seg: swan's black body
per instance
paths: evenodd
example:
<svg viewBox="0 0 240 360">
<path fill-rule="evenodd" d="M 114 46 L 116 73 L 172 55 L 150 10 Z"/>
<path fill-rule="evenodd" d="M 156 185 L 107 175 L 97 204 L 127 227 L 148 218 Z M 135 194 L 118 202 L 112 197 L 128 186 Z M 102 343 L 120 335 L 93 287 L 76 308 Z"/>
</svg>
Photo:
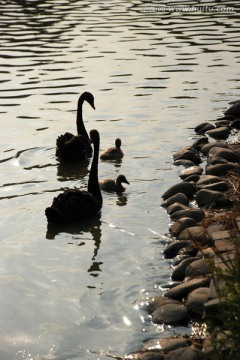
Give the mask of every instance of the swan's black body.
<svg viewBox="0 0 240 360">
<path fill-rule="evenodd" d="M 72 133 L 67 132 L 63 135 L 59 136 L 56 141 L 56 155 L 57 159 L 61 162 L 70 162 L 74 161 L 89 158 L 92 154 L 92 148 L 88 134 L 84 125 L 82 114 L 82 110 L 83 102 L 87 101 L 93 109 L 95 109 L 94 102 L 94 98 L 92 94 L 88 92 L 84 92 L 79 98 L 78 102 L 77 115 L 77 135 L 73 135 Z"/>
<path fill-rule="evenodd" d="M 88 191 L 84 191 L 76 189 L 70 189 L 65 191 L 54 198 L 51 207 L 46 208 L 45 212 L 48 222 L 58 222 L 81 221 L 82 219 L 91 217 L 99 213 L 101 209 L 102 205 L 102 197 L 99 185 L 98 178 L 98 167 L 99 145 L 100 141 L 99 134 L 97 130 L 90 130 L 90 137 L 94 147 L 94 153 L 91 167 L 90 172 L 88 184 Z"/>
</svg>

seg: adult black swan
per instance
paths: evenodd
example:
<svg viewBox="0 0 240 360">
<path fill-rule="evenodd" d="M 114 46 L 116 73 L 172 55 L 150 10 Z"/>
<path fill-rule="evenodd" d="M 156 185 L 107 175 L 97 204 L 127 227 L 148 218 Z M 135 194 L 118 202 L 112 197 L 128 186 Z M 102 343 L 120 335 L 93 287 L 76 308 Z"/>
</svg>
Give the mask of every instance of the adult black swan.
<svg viewBox="0 0 240 360">
<path fill-rule="evenodd" d="M 121 139 L 119 138 L 118 137 L 115 141 L 115 147 L 113 146 L 104 151 L 100 156 L 101 159 L 104 160 L 120 160 L 124 155 L 124 154 L 121 148 Z"/>
<path fill-rule="evenodd" d="M 54 198 L 51 207 L 46 208 L 45 212 L 48 222 L 58 222 L 80 221 L 98 214 L 101 209 L 102 205 L 102 198 L 101 191 L 99 186 L 98 177 L 98 165 L 99 149 L 100 139 L 99 134 L 97 130 L 90 130 L 90 138 L 93 144 L 94 150 L 93 158 L 91 166 L 89 178 L 88 183 L 88 187 L 87 191 L 78 189 L 70 189 L 65 191 Z"/>
<path fill-rule="evenodd" d="M 82 109 L 84 101 L 88 102 L 93 109 L 95 109 L 94 102 L 94 98 L 92 94 L 88 92 L 84 92 L 79 98 L 78 102 L 77 113 L 77 118 L 76 122 L 77 126 L 77 135 L 73 135 L 72 133 L 67 132 L 63 135 L 59 136 L 56 141 L 56 155 L 57 159 L 61 162 L 71 162 L 77 160 L 85 159 L 92 156 L 92 148 L 88 134 L 84 125 L 82 114 Z"/>
</svg>

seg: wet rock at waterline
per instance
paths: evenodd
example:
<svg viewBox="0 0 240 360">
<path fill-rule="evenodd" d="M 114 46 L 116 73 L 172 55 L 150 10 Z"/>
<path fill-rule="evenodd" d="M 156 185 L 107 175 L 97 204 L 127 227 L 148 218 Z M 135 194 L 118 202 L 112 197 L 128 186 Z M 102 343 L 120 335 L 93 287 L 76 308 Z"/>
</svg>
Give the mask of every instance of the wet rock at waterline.
<svg viewBox="0 0 240 360">
<path fill-rule="evenodd" d="M 206 131 L 205 134 L 206 134 L 212 138 L 216 140 L 220 140 L 227 139 L 230 133 L 231 129 L 229 127 L 225 126 L 221 127 L 217 127 L 217 128 Z"/>
<path fill-rule="evenodd" d="M 179 159 L 183 159 L 192 161 L 194 164 L 198 164 L 203 161 L 201 159 L 201 158 L 198 153 L 198 152 L 194 147 L 190 146 L 185 146 L 176 152 L 173 156 L 173 160 L 175 161 Z"/>
<path fill-rule="evenodd" d="M 165 338 L 155 339 L 148 342 L 144 344 L 144 349 L 153 348 L 158 348 L 160 347 L 162 352 L 168 352 L 176 349 L 180 347 L 186 347 L 190 345 L 191 345 L 191 341 L 189 339 L 178 337 L 180 338 Z"/>
<path fill-rule="evenodd" d="M 207 144 L 209 141 L 207 136 L 202 136 L 198 138 L 193 142 L 192 146 L 195 148 L 196 148 L 197 151 L 199 151 L 203 145 Z"/>
<path fill-rule="evenodd" d="M 143 353 L 134 354 L 132 358 L 131 356 L 132 359 L 141 360 L 165 360 L 165 355 L 160 352 L 161 351 L 156 350 L 152 350 L 152 351 L 143 352 Z"/>
<path fill-rule="evenodd" d="M 185 273 L 187 266 L 193 262 L 194 261 L 196 261 L 197 257 L 189 257 L 187 258 L 182 260 L 174 269 L 171 277 L 173 281 L 183 281 L 185 277 Z"/>
<path fill-rule="evenodd" d="M 170 242 L 164 250 L 163 252 L 166 259 L 167 258 L 173 258 L 178 254 L 179 250 L 187 246 L 192 244 L 191 241 L 187 240 L 185 240 L 179 241 L 178 240 Z"/>
<path fill-rule="evenodd" d="M 152 314 L 152 319 L 153 323 L 158 324 L 179 325 L 185 325 L 187 324 L 189 319 L 187 310 L 186 310 L 185 306 L 180 303 L 176 304 L 171 303 L 167 303 L 157 308 Z"/>
<path fill-rule="evenodd" d="M 204 122 L 202 123 L 201 123 L 194 128 L 195 132 L 198 134 L 205 134 L 207 130 L 208 131 L 216 128 L 215 127 L 213 124 L 212 124 L 208 122 Z"/>
<path fill-rule="evenodd" d="M 198 166 L 194 165 L 196 166 L 192 166 L 186 169 L 185 169 L 179 173 L 179 177 L 182 179 L 184 179 L 188 177 L 188 176 L 195 175 L 201 175 L 203 171 L 203 168 L 199 166 Z"/>
<path fill-rule="evenodd" d="M 178 193 L 183 193 L 188 197 L 186 198 L 191 199 L 193 196 L 196 190 L 196 186 L 195 183 L 185 182 L 181 182 L 172 186 L 166 191 L 163 193 L 162 198 L 165 200 Z"/>
<path fill-rule="evenodd" d="M 210 282 L 210 278 L 208 277 L 199 277 L 201 278 L 197 278 L 189 280 L 176 286 L 175 287 L 168 290 L 167 291 L 167 292 L 163 295 L 172 299 L 179 299 L 186 298 L 187 295 L 192 291 L 198 288 L 203 287 L 209 287 Z"/>
<path fill-rule="evenodd" d="M 221 181 L 214 183 L 205 185 L 204 187 L 203 185 L 200 189 L 202 188 L 203 189 L 216 191 L 220 192 L 224 192 L 228 190 L 229 186 L 225 181 Z"/>
<path fill-rule="evenodd" d="M 167 207 L 167 212 L 170 216 L 171 215 L 175 212 L 181 210 L 187 210 L 191 209 L 191 208 L 178 202 L 176 202 Z"/>
<path fill-rule="evenodd" d="M 200 175 L 194 174 L 192 175 L 190 175 L 183 179 L 184 182 L 193 182 L 195 183 L 200 179 Z"/>
<path fill-rule="evenodd" d="M 171 225 L 170 224 L 169 231 L 172 236 L 177 236 L 185 229 L 189 227 L 192 227 L 196 225 L 196 220 L 195 220 L 192 218 L 186 217 L 182 217 L 184 218 L 181 218 Z"/>
<path fill-rule="evenodd" d="M 175 161 L 174 160 L 173 165 L 178 166 L 183 166 L 187 168 L 195 165 L 195 163 L 193 161 L 185 159 L 179 159 Z"/>
<path fill-rule="evenodd" d="M 182 193 L 179 192 L 172 196 L 171 196 L 164 201 L 161 205 L 163 207 L 168 207 L 172 204 L 177 202 L 183 204 L 183 205 L 187 205 L 189 204 L 189 200 L 187 196 L 183 193 Z"/>
</svg>

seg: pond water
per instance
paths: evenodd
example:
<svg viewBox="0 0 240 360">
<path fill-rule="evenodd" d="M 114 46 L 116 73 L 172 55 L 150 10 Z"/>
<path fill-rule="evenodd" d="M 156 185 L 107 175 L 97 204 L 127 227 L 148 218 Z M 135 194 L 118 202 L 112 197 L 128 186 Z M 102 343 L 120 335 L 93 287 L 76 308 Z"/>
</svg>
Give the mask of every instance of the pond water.
<svg viewBox="0 0 240 360">
<path fill-rule="evenodd" d="M 192 330 L 186 329 L 154 326 L 149 318 L 137 306 L 144 299 L 163 292 L 163 288 L 171 281 L 171 262 L 162 258 L 170 219 L 160 205 L 162 193 L 179 180 L 178 174 L 181 169 L 172 165 L 172 154 L 181 147 L 193 142 L 194 133 L 193 128 L 201 122 L 217 119 L 230 101 L 239 99 L 239 45 L 240 5 L 230 1 L 200 2 L 206 6 L 205 10 L 180 11 L 147 7 L 153 4 L 138 0 L 129 1 L 31 0 L 0 0 L 0 44 L 1 48 L 0 69 L 1 154 L 0 161 L 1 238 L 0 243 L 0 300 L 1 318 L 0 357 L 5 360 L 34 359 L 105 359 L 107 355 L 118 356 L 140 349 L 145 341 Z M 77 225 L 48 227 L 43 210 L 52 203 L 52 198 L 66 188 L 86 188 L 90 166 L 61 167 L 55 159 L 55 144 L 57 136 L 67 131 L 76 132 L 76 111 L 78 96 L 85 91 L 91 91 L 95 98 L 96 111 L 84 103 L 83 116 L 87 130 L 98 129 L 101 137 L 101 151 L 114 144 L 115 138 L 120 136 L 125 156 L 120 163 L 99 161 L 99 178 L 114 177 L 121 173 L 125 174 L 130 184 L 122 195 L 103 193 L 103 208 L 99 217 Z M 179 1 L 166 1 L 164 5 L 175 7 L 182 5 Z M 199 6 L 198 1 L 183 2 L 185 7 Z M 221 11 L 215 11 L 217 6 L 221 6 Z"/>
</svg>

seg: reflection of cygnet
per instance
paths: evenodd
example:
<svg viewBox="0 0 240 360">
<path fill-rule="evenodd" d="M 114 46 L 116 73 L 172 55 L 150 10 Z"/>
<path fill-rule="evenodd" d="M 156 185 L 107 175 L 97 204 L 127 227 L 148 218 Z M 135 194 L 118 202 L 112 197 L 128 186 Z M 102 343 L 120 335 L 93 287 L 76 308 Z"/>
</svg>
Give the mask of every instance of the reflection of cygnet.
<svg viewBox="0 0 240 360">
<path fill-rule="evenodd" d="M 125 189 L 122 184 L 123 183 L 129 184 L 129 183 L 124 175 L 118 175 L 116 179 L 116 180 L 108 178 L 103 180 L 101 180 L 99 181 L 100 187 L 102 190 L 112 192 L 121 192 L 125 191 Z"/>
</svg>

